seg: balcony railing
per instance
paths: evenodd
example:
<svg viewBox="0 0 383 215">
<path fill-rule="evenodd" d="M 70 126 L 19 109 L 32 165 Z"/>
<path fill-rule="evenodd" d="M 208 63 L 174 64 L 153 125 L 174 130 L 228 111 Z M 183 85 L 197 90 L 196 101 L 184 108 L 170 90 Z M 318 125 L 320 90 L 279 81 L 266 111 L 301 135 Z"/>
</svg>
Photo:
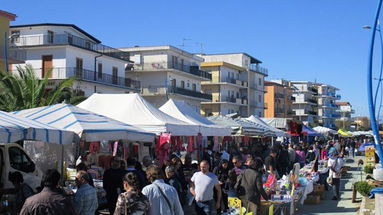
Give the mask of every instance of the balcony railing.
<svg viewBox="0 0 383 215">
<path fill-rule="evenodd" d="M 268 71 L 267 69 L 262 67 L 257 64 L 250 64 L 249 67 L 249 69 L 265 75 L 266 76 L 268 75 Z"/>
<path fill-rule="evenodd" d="M 182 88 L 178 87 L 170 86 L 168 88 L 168 93 L 173 93 L 180 94 L 188 96 L 195 97 L 203 99 L 212 100 L 212 96 L 211 94 L 207 94 L 195 91 Z"/>
<path fill-rule="evenodd" d="M 236 79 L 232 78 L 226 77 L 226 79 L 224 79 L 224 81 L 229 83 L 236 84 Z"/>
<path fill-rule="evenodd" d="M 169 61 L 167 62 L 159 62 L 143 63 L 138 65 L 134 65 L 134 69 L 137 70 L 158 70 L 171 69 L 175 69 L 181 71 L 198 76 L 211 80 L 212 78 L 211 74 L 205 71 L 199 69 L 199 66 L 197 66 L 183 65 L 179 63 L 174 63 L 173 61 Z"/>
<path fill-rule="evenodd" d="M 312 103 L 317 104 L 318 103 L 317 100 L 313 99 L 307 99 L 307 101 Z"/>
<path fill-rule="evenodd" d="M 74 77 L 78 80 L 95 82 L 96 83 L 109 85 L 114 86 L 127 88 L 134 89 L 138 91 L 140 90 L 140 81 L 136 81 L 129 78 L 122 77 L 104 73 L 99 73 L 91 70 L 83 69 L 72 67 L 58 67 L 52 68 L 50 74 L 46 71 L 44 71 L 40 68 L 38 69 L 34 69 L 36 76 L 41 79 L 47 76 L 50 79 L 66 79 Z"/>
<path fill-rule="evenodd" d="M 227 102 L 236 103 L 236 97 L 232 96 L 233 97 L 221 97 L 221 101 Z"/>
<path fill-rule="evenodd" d="M 129 60 L 129 53 L 107 46 L 101 44 L 95 43 L 89 40 L 83 38 L 68 34 L 61 34 L 47 35 L 42 34 L 38 35 L 23 35 L 12 41 L 13 42 L 10 47 L 18 46 L 19 47 L 38 46 L 61 45 L 70 45 L 92 51 L 112 57 L 118 58 L 124 60 Z"/>
<path fill-rule="evenodd" d="M 9 64 L 16 63 L 23 63 L 26 59 L 26 52 L 25 50 L 18 47 L 11 47 L 10 45 L 7 47 L 3 45 L 0 45 L 0 58 L 6 59 L 6 56 Z M 5 54 L 5 50 L 7 50 L 7 54 Z"/>
</svg>

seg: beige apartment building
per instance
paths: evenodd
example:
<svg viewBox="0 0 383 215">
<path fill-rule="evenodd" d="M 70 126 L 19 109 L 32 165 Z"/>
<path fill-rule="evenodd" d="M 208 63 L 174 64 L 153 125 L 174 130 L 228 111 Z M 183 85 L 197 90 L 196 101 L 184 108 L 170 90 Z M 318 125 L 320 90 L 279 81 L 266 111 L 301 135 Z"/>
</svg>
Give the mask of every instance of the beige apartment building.
<svg viewBox="0 0 383 215">
<path fill-rule="evenodd" d="M 232 113 L 238 113 L 244 117 L 251 115 L 255 115 L 260 117 L 264 117 L 264 79 L 268 74 L 267 69 L 263 68 L 259 66 L 262 62 L 255 58 L 245 53 L 233 53 L 229 54 L 199 54 L 198 56 L 203 58 L 205 62 L 201 63 L 201 69 L 208 72 L 212 75 L 212 80 L 204 81 L 201 82 L 202 92 L 213 95 L 211 101 L 205 101 L 201 102 L 201 114 L 205 116 L 214 115 L 224 115 Z"/>
</svg>

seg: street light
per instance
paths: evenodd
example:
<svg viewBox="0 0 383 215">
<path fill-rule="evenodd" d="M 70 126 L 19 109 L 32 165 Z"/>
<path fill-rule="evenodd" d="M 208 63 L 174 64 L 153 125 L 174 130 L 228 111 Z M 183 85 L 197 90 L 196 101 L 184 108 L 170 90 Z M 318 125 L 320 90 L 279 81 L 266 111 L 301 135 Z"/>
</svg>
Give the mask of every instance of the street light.
<svg viewBox="0 0 383 215">
<path fill-rule="evenodd" d="M 374 140 L 380 159 L 380 163 L 382 164 L 383 153 L 380 141 L 379 131 L 376 123 L 375 112 L 375 105 L 373 100 L 372 81 L 372 71 L 373 57 L 374 49 L 375 35 L 377 30 L 378 22 L 383 1 L 383 0 L 379 0 L 375 16 L 372 34 L 370 45 L 367 73 L 367 90 L 369 109 L 370 114 L 371 126 L 373 131 L 375 142 Z"/>
</svg>

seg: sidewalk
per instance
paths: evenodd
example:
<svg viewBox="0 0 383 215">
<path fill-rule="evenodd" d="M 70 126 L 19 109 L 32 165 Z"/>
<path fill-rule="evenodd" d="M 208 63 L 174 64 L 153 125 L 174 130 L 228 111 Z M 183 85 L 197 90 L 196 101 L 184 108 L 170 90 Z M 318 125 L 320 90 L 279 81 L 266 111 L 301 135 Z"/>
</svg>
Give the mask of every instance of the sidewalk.
<svg viewBox="0 0 383 215">
<path fill-rule="evenodd" d="M 352 186 L 353 182 L 360 180 L 360 172 L 357 166 L 358 159 L 365 159 L 361 156 L 356 156 L 353 160 L 351 156 L 351 158 L 347 159 L 345 165 L 352 167 L 345 176 L 342 176 L 341 183 L 341 200 L 337 201 L 331 200 L 332 196 L 332 192 L 330 187 L 330 190 L 326 192 L 325 200 L 321 200 L 320 204 L 314 205 L 305 205 L 298 207 L 298 211 L 294 214 L 301 215 L 330 215 L 334 214 L 351 215 L 355 215 L 359 209 L 361 203 L 352 203 L 351 199 L 352 197 Z M 360 193 L 357 199 L 360 200 Z M 362 176 L 363 178 L 366 176 Z"/>
</svg>

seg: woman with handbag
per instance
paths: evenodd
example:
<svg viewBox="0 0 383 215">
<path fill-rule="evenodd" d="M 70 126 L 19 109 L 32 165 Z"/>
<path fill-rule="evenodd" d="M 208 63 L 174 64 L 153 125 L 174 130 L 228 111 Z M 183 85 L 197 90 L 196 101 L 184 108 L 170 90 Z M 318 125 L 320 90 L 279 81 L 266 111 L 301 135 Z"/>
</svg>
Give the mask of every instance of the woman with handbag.
<svg viewBox="0 0 383 215">
<path fill-rule="evenodd" d="M 332 185 L 333 192 L 333 196 L 332 200 L 339 200 L 340 198 L 340 184 L 341 174 L 341 170 L 343 166 L 343 160 L 340 156 L 339 158 L 339 154 L 335 149 L 330 156 L 328 163 L 329 172 L 329 176 L 327 179 L 327 183 Z"/>
</svg>

